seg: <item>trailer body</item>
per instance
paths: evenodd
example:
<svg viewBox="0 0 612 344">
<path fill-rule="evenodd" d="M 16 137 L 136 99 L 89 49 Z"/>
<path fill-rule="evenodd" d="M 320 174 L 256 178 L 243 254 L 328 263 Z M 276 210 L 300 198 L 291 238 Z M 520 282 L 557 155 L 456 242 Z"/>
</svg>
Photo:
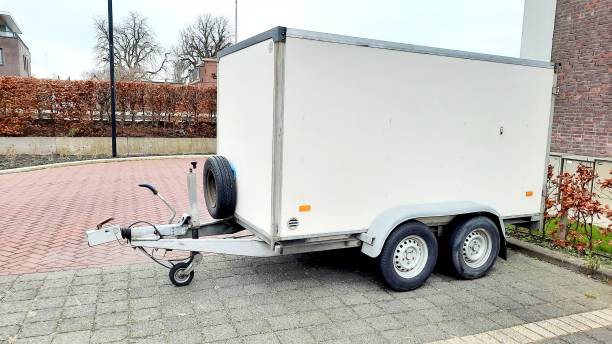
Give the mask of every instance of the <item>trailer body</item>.
<svg viewBox="0 0 612 344">
<path fill-rule="evenodd" d="M 504 220 L 536 218 L 541 214 L 543 180 L 547 159 L 554 71 L 549 63 L 334 35 L 279 27 L 228 48 L 220 54 L 218 74 L 218 154 L 228 158 L 235 173 L 238 193 L 235 218 L 269 244 L 297 239 L 366 233 L 379 216 L 392 208 L 429 207 L 435 209 L 437 204 L 482 204 L 493 209 Z"/>
<path fill-rule="evenodd" d="M 168 224 L 137 227 L 104 226 L 111 218 L 86 233 L 91 246 L 123 239 L 168 269 L 171 282 L 177 286 L 189 285 L 204 252 L 265 257 L 355 247 L 370 257 L 376 257 L 381 274 L 391 288 L 402 291 L 416 289 L 426 281 L 439 261 L 461 278 L 472 279 L 486 275 L 498 256 L 506 258 L 504 226 L 509 223 L 534 223 L 542 218 L 544 177 L 547 163 L 555 75 L 550 63 L 447 50 L 278 27 L 220 51 L 218 71 L 218 154 L 205 160 L 202 176 L 207 210 L 216 220 L 200 224 L 196 175 L 197 162 L 192 162 L 187 177 L 190 208 L 177 223 L 172 223 L 177 211 L 150 184 L 140 184 L 166 203 L 172 214 Z M 189 258 L 161 263 L 152 253 L 157 249 L 190 251 Z"/>
</svg>

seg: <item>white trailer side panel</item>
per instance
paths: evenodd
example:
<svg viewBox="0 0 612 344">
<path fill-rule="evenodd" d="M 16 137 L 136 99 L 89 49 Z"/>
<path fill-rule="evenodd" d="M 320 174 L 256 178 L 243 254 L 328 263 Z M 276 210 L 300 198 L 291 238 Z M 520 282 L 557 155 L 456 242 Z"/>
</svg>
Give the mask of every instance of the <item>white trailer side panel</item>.
<svg viewBox="0 0 612 344">
<path fill-rule="evenodd" d="M 260 230 L 267 236 L 271 236 L 272 170 L 272 146 L 274 91 L 274 56 L 272 40 L 267 40 L 223 57 L 220 61 L 218 71 L 218 113 L 217 136 L 219 137 L 217 154 L 227 157 L 236 173 L 237 189 L 237 205 L 235 214 L 239 220 L 247 221 L 250 226 Z"/>
<path fill-rule="evenodd" d="M 288 37 L 286 42 L 283 128 L 282 191 L 279 233 L 281 238 L 327 234 L 334 232 L 367 229 L 377 215 L 394 206 L 447 201 L 475 201 L 492 206 L 504 216 L 539 214 L 547 141 L 553 73 L 551 69 L 382 49 Z M 298 229 L 288 229 L 287 221 L 295 216 L 299 221 Z M 298 206 L 311 204 L 310 212 L 298 212 Z"/>
</svg>

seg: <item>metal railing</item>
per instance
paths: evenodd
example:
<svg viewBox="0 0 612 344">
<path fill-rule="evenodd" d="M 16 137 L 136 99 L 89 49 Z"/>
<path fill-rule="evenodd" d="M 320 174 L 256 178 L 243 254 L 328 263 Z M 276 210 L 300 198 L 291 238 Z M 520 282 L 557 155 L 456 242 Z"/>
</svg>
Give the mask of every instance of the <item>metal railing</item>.
<svg viewBox="0 0 612 344">
<path fill-rule="evenodd" d="M 16 38 L 19 36 L 16 33 L 12 32 L 4 31 L 0 31 L 0 37 L 5 37 Z"/>
</svg>

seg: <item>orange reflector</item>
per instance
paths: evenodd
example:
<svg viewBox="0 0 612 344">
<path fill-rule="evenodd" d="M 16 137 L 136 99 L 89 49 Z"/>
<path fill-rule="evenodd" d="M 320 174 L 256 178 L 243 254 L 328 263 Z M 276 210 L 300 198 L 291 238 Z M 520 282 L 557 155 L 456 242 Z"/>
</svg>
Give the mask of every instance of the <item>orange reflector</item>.
<svg viewBox="0 0 612 344">
<path fill-rule="evenodd" d="M 533 191 L 527 191 L 525 194 L 526 197 L 530 197 L 533 196 L 534 192 L 533 194 Z"/>
<path fill-rule="evenodd" d="M 300 205 L 299 208 L 299 212 L 309 212 L 311 210 L 311 206 L 308 204 L 304 204 L 306 205 Z"/>
</svg>

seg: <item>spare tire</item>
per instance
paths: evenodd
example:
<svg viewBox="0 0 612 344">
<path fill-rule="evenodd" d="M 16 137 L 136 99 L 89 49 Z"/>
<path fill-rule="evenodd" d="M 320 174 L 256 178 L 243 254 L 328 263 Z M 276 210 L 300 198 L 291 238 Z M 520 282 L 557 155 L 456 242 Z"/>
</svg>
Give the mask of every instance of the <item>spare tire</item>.
<svg viewBox="0 0 612 344">
<path fill-rule="evenodd" d="M 214 219 L 223 219 L 233 216 L 236 206 L 236 184 L 234 174 L 228 160 L 222 156 L 215 155 L 208 158 L 205 162 L 203 176 L 203 180 L 205 200 L 208 211 Z"/>
</svg>

